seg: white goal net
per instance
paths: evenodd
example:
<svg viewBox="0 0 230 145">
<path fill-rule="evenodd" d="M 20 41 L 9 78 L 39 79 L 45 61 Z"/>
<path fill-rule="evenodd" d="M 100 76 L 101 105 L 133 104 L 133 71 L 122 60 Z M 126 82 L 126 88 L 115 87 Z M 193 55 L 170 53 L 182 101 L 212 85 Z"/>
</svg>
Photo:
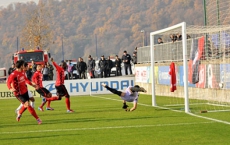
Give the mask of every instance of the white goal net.
<svg viewBox="0 0 230 145">
<path fill-rule="evenodd" d="M 151 68 L 154 69 L 152 75 L 153 80 L 152 87 L 153 92 L 152 94 L 153 106 L 161 106 L 165 108 L 173 109 L 188 112 L 196 113 L 224 111 L 230 111 L 230 97 L 229 95 L 230 81 L 230 26 L 227 25 L 223 26 L 186 26 L 184 22 L 168 28 L 153 32 L 150 35 L 150 39 L 151 43 L 150 47 L 151 51 Z M 173 93 L 170 89 L 173 81 L 171 75 L 169 75 L 170 66 L 172 62 L 175 64 L 176 85 L 176 89 Z M 162 39 L 163 43 L 160 43 Z"/>
</svg>

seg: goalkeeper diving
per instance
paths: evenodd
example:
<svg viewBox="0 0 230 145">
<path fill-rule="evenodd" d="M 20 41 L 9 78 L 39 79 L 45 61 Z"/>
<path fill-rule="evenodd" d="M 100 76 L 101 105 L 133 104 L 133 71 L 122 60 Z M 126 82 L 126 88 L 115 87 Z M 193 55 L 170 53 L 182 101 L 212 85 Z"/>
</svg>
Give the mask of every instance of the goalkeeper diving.
<svg viewBox="0 0 230 145">
<path fill-rule="evenodd" d="M 134 111 L 137 107 L 137 105 L 139 94 L 138 92 L 146 92 L 144 93 L 148 92 L 142 87 L 137 86 L 139 85 L 132 86 L 130 86 L 124 91 L 126 92 L 122 92 L 115 89 L 109 87 L 105 84 L 103 82 L 102 86 L 107 89 L 114 94 L 118 95 L 123 101 L 123 107 L 121 107 L 127 111 Z M 133 102 L 133 107 L 129 109 L 128 107 L 130 106 L 126 105 L 126 102 Z"/>
</svg>

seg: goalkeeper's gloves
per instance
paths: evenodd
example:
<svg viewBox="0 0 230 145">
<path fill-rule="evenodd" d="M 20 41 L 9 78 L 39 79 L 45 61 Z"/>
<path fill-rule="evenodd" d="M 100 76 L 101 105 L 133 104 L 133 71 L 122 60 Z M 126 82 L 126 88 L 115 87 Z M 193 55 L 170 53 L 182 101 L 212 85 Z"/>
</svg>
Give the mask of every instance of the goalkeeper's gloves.
<svg viewBox="0 0 230 145">
<path fill-rule="evenodd" d="M 122 108 L 124 109 L 128 109 L 126 108 L 129 107 L 128 105 L 124 104 Z"/>
</svg>

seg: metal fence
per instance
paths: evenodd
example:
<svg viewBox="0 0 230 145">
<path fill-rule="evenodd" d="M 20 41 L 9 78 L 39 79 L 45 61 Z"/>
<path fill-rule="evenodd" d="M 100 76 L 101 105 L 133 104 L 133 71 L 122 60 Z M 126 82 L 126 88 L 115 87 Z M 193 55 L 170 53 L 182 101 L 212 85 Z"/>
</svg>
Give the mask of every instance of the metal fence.
<svg viewBox="0 0 230 145">
<path fill-rule="evenodd" d="M 151 55 L 150 46 L 147 46 L 143 47 L 139 47 L 137 50 L 137 63 L 150 63 L 151 61 Z"/>
<path fill-rule="evenodd" d="M 176 61 L 181 61 L 183 60 L 183 56 L 182 41 L 177 41 L 179 42 L 172 42 L 160 44 L 154 45 L 154 54 L 155 62 L 159 62 Z M 137 50 L 137 63 L 150 63 L 151 61 L 151 55 L 150 46 L 147 46 L 143 47 L 139 47 Z M 190 54 L 190 50 L 192 45 L 192 39 L 188 39 L 187 42 L 187 52 L 188 56 Z"/>
</svg>

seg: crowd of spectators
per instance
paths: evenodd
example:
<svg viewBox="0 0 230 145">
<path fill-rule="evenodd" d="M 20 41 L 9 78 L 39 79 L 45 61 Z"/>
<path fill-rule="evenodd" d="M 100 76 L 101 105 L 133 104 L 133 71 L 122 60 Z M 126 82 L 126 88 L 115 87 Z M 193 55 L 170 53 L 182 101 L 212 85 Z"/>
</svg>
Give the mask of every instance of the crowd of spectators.
<svg viewBox="0 0 230 145">
<path fill-rule="evenodd" d="M 181 41 L 182 39 L 182 35 L 178 33 L 177 34 L 173 34 L 169 35 L 169 37 L 171 41 L 172 42 Z M 158 41 L 158 44 L 163 44 L 164 43 L 162 38 L 160 36 L 157 41 Z M 187 39 L 190 39 L 191 38 L 190 35 L 187 35 Z"/>
<path fill-rule="evenodd" d="M 111 77 L 111 72 L 112 68 L 115 68 L 116 69 L 115 76 L 121 76 L 122 74 L 122 65 L 123 63 L 125 75 L 128 75 L 128 71 L 131 76 L 133 74 L 131 66 L 132 64 L 130 63 L 137 64 L 137 47 L 134 49 L 133 56 L 132 56 L 125 51 L 120 59 L 117 54 L 115 57 L 116 58 L 111 60 L 111 58 L 109 55 L 106 59 L 104 55 L 102 55 L 98 61 L 95 61 L 90 54 L 88 57 L 88 63 L 84 62 L 83 58 L 80 57 L 77 62 L 76 65 L 73 65 L 70 60 L 66 61 L 68 66 L 68 71 L 67 69 L 68 75 L 67 79 L 74 79 L 74 75 L 73 72 L 76 71 L 77 71 L 77 79 L 86 79 L 87 77 L 86 73 L 87 75 L 87 72 L 89 76 L 88 77 L 93 78 L 97 77 L 96 76 L 95 73 L 97 73 L 97 76 L 101 78 Z M 96 69 L 97 66 L 97 71 Z"/>
<path fill-rule="evenodd" d="M 130 56 L 132 55 L 128 54 L 126 50 L 123 53 L 122 57 L 120 59 L 117 54 L 115 57 L 116 58 L 111 60 L 110 56 L 106 57 L 108 58 L 106 59 L 103 54 L 100 59 L 101 60 L 95 61 L 89 54 L 88 58 L 88 63 L 87 63 L 80 57 L 77 62 L 73 62 L 72 60 L 62 60 L 61 63 L 66 62 L 67 66 L 68 66 L 65 74 L 67 79 L 71 80 L 72 79 L 86 79 L 87 77 L 94 78 L 96 77 L 95 73 L 98 73 L 101 78 L 111 77 L 111 72 L 112 68 L 116 68 L 115 76 L 121 76 L 122 74 L 122 63 L 123 65 L 125 74 L 122 75 L 128 75 L 128 71 L 131 76 L 133 74 L 131 65 L 133 64 L 137 64 L 137 46 L 134 50 L 132 57 Z M 46 62 L 43 66 L 43 68 L 41 72 L 43 75 L 43 81 L 48 81 L 53 80 L 54 72 L 53 74 L 54 69 L 53 65 L 48 62 Z M 32 59 L 30 67 L 26 74 L 30 81 L 33 75 L 36 71 L 37 64 L 36 66 L 36 64 Z M 15 66 L 13 63 L 12 65 L 8 71 L 8 75 L 9 75 L 15 70 Z M 96 64 L 97 62 L 97 66 L 99 70 L 96 70 Z M 89 76 L 86 75 L 88 74 Z"/>
<path fill-rule="evenodd" d="M 172 42 L 178 41 L 181 41 L 182 39 L 182 35 L 178 33 L 176 34 L 172 34 L 171 33 L 170 38 Z M 187 38 L 185 39 L 190 39 L 191 38 L 190 35 L 187 34 Z"/>
<path fill-rule="evenodd" d="M 179 34 L 172 34 L 171 33 L 170 38 L 172 42 L 178 41 L 181 41 L 182 39 L 182 35 L 178 33 Z"/>
<path fill-rule="evenodd" d="M 76 71 L 77 71 L 77 79 L 86 79 L 87 77 L 86 73 L 87 75 L 87 72 L 89 76 L 88 77 L 93 78 L 95 78 L 95 73 L 96 73 L 100 74 L 97 76 L 101 78 L 111 77 L 111 72 L 112 68 L 116 68 L 115 76 L 121 76 L 122 74 L 122 64 L 123 62 L 124 66 L 125 75 L 128 75 L 128 70 L 130 75 L 131 73 L 132 75 L 131 61 L 133 64 L 137 64 L 137 46 L 134 50 L 132 58 L 127 52 L 128 51 L 124 51 L 123 55 L 120 59 L 117 54 L 115 57 L 112 62 L 110 55 L 106 59 L 104 55 L 103 54 L 100 58 L 100 60 L 96 61 L 91 57 L 91 55 L 88 56 L 88 63 L 84 62 L 83 58 L 80 57 L 75 65 L 72 64 L 71 61 L 66 61 L 68 66 L 68 75 L 67 79 L 73 79 L 73 72 Z M 97 66 L 99 70 L 96 70 L 96 66 Z"/>
</svg>

